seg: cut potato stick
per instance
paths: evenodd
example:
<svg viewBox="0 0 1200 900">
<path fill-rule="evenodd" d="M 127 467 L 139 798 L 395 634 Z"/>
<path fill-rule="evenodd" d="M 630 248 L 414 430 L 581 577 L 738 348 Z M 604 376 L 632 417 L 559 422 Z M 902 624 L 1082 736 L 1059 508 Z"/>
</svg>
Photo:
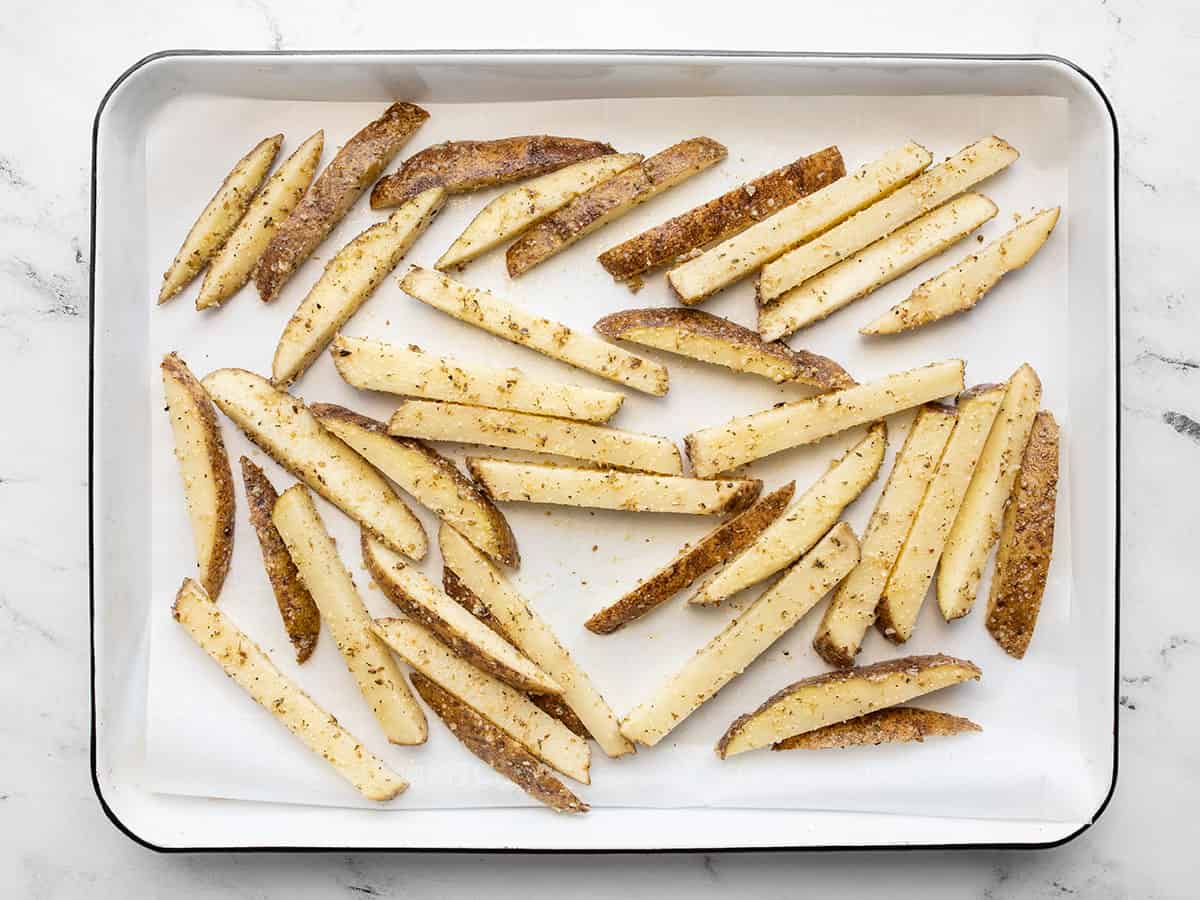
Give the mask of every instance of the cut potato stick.
<svg viewBox="0 0 1200 900">
<path fill-rule="evenodd" d="M 591 733 L 573 710 L 566 703 L 560 695 L 531 694 L 528 699 L 536 706 L 548 715 L 560 722 L 574 734 L 586 740 L 593 739 Z"/>
<path fill-rule="evenodd" d="M 767 699 L 758 709 L 735 720 L 717 744 L 716 752 L 722 758 L 769 746 L 793 737 L 858 717 L 970 679 L 979 680 L 982 672 L 974 663 L 940 654 L 893 659 L 867 666 L 824 673 L 793 683 Z"/>
<path fill-rule="evenodd" d="M 318 755 L 367 799 L 379 801 L 390 800 L 405 790 L 408 785 L 339 724 L 334 716 L 323 709 L 290 679 L 278 670 L 264 651 L 238 628 L 216 605 L 196 582 L 189 579 L 183 582 L 173 605 L 173 616 L 202 649 L 221 666 L 225 673 L 257 703 L 269 712 L 310 750 Z"/>
<path fill-rule="evenodd" d="M 682 460 L 677 446 L 668 438 L 620 430 L 604 426 L 529 414 L 426 400 L 407 400 L 402 403 L 390 419 L 388 430 L 392 435 L 540 452 L 622 468 L 669 475 L 683 474 Z"/>
<path fill-rule="evenodd" d="M 960 360 L 948 360 L 888 376 L 881 379 L 795 402 L 782 403 L 762 411 L 734 418 L 727 423 L 693 432 L 685 437 L 685 446 L 695 474 L 700 477 L 710 477 L 789 448 L 810 444 L 837 433 L 937 399 L 959 393 L 963 388 L 964 363 Z"/>
<path fill-rule="evenodd" d="M 1038 618 L 1053 548 L 1059 461 L 1059 429 L 1051 413 L 1044 410 L 1037 414 L 1023 457 L 1017 481 L 1005 513 L 988 604 L 987 629 L 1008 654 L 1020 660 L 1026 653 Z"/>
<path fill-rule="evenodd" d="M 337 332 L 366 301 L 382 281 L 399 263 L 444 205 L 446 195 L 442 189 L 433 189 L 405 203 L 386 220 L 375 224 L 354 238 L 333 257 L 286 325 L 277 345 L 272 365 L 273 383 L 279 386 L 289 385 L 313 363 Z"/>
<path fill-rule="evenodd" d="M 935 466 L 935 470 L 884 584 L 876 610 L 878 628 L 885 637 L 896 643 L 902 643 L 910 637 L 953 524 L 1006 391 L 1004 386 L 980 385 L 959 398 L 954 427 Z"/>
<path fill-rule="evenodd" d="M 585 673 L 578 666 L 550 628 L 523 597 L 505 580 L 499 570 L 452 528 L 442 527 L 439 534 L 439 544 L 447 573 L 453 572 L 455 577 L 446 581 L 447 591 L 454 591 L 456 600 L 470 607 L 480 606 L 485 609 L 501 633 L 563 688 L 562 699 L 577 715 L 607 755 L 613 758 L 632 752 L 634 748 L 620 733 L 616 717 Z"/>
<path fill-rule="evenodd" d="M 389 651 L 373 631 L 371 618 L 318 514 L 310 494 L 303 485 L 295 485 L 282 493 L 276 503 L 272 519 L 317 606 L 365 700 L 391 743 L 406 745 L 421 744 L 427 739 L 427 727 L 423 713 L 409 691 Z"/>
<path fill-rule="evenodd" d="M 946 621 L 968 614 L 974 602 L 987 558 L 1001 531 L 1003 513 L 1010 496 L 1041 400 L 1041 382 L 1031 365 L 1023 364 L 1009 380 L 1008 389 L 983 449 L 960 509 L 948 536 L 937 578 L 937 599 Z"/>
<path fill-rule="evenodd" d="M 198 576 L 209 596 L 215 599 L 219 594 L 228 571 L 233 549 L 235 504 L 232 472 L 212 400 L 181 358 L 173 352 L 164 357 L 161 366 L 167 413 L 170 418 L 175 447 L 175 455 L 179 463 L 198 567 Z"/>
<path fill-rule="evenodd" d="M 852 529 L 841 522 L 814 548 L 695 655 L 646 702 L 634 709 L 621 724 L 622 734 L 631 739 L 652 747 L 744 670 L 804 616 L 858 562 L 859 546 Z"/>
<path fill-rule="evenodd" d="M 921 742 L 928 736 L 950 736 L 962 733 L 983 731 L 980 726 L 968 719 L 932 710 L 910 707 L 889 707 L 843 722 L 825 726 L 803 734 L 796 735 L 774 744 L 772 749 L 778 751 L 797 749 L 814 750 L 908 742 Z"/>
<path fill-rule="evenodd" d="M 424 557 L 428 543 L 420 522 L 384 479 L 368 462 L 323 428 L 301 400 L 270 385 L 265 378 L 241 369 L 221 369 L 207 375 L 202 384 L 219 408 L 254 442 L 278 463 L 393 549 L 418 560 Z"/>
<path fill-rule="evenodd" d="M 666 368 L 592 336 L 576 332 L 564 325 L 528 312 L 484 290 L 471 288 L 436 272 L 413 266 L 400 282 L 401 289 L 415 298 L 446 313 L 492 334 L 583 370 L 655 396 L 666 395 L 668 388 L 668 374 Z"/>
<path fill-rule="evenodd" d="M 908 298 L 895 306 L 881 317 L 859 330 L 864 335 L 894 334 L 914 329 L 971 308 L 1007 274 L 1026 265 L 1046 242 L 1058 221 L 1060 207 L 1039 212 L 975 254 L 969 256 L 952 268 L 919 285 Z"/>
<path fill-rule="evenodd" d="M 866 631 L 875 620 L 877 607 L 890 571 L 895 563 L 955 424 L 954 410 L 934 404 L 920 410 L 893 465 L 882 493 L 874 509 L 863 537 L 860 562 L 839 588 L 826 610 L 813 642 L 814 649 L 826 662 L 839 667 L 852 666 Z"/>
<path fill-rule="evenodd" d="M 764 341 L 777 340 L 822 319 L 908 272 L 949 248 L 996 215 L 998 209 L 991 200 L 977 193 L 967 193 L 928 213 L 850 257 L 839 262 L 781 295 L 774 303 L 759 310 L 758 329 Z"/>
<path fill-rule="evenodd" d="M 689 600 L 690 604 L 709 605 L 718 603 L 782 570 L 806 553 L 833 527 L 845 509 L 874 480 L 883 461 L 887 446 L 886 427 L 880 422 L 869 429 L 867 435 L 831 464 L 820 478 L 724 567 L 709 577 Z"/>
<path fill-rule="evenodd" d="M 776 382 L 794 381 L 828 390 L 851 386 L 856 382 L 839 364 L 828 358 L 802 350 L 794 350 L 781 342 L 766 342 L 756 333 L 732 322 L 697 309 L 677 308 L 629 309 L 604 317 L 595 324 L 596 331 L 608 338 L 626 340 L 728 368 L 734 371 L 759 375 Z"/>
<path fill-rule="evenodd" d="M 669 563 L 613 604 L 598 612 L 586 621 L 584 626 L 596 634 L 608 634 L 641 617 L 695 581 L 705 572 L 728 561 L 743 550 L 782 515 L 795 490 L 795 481 L 757 500 L 753 505 L 720 525 L 693 545 L 688 545 Z"/>
<path fill-rule="evenodd" d="M 932 162 L 932 155 L 923 147 L 911 142 L 889 152 L 879 159 L 805 197 L 737 235 L 718 244 L 700 255 L 670 270 L 666 279 L 683 304 L 694 305 L 734 283 L 795 247 L 836 225 L 917 177 Z"/>
<path fill-rule="evenodd" d="M 165 273 L 157 302 L 161 304 L 172 298 L 196 276 L 225 243 L 245 214 L 256 192 L 266 177 L 283 141 L 283 134 L 277 134 L 261 141 L 244 156 L 227 176 L 216 193 L 194 223 L 170 267 Z"/>
</svg>

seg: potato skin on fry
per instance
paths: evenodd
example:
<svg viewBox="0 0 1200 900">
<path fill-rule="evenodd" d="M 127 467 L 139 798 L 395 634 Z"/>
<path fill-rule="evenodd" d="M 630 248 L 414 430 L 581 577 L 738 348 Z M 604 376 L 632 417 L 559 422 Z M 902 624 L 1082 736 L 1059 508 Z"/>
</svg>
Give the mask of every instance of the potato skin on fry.
<svg viewBox="0 0 1200 900">
<path fill-rule="evenodd" d="M 937 711 L 912 707 L 892 707 L 869 713 L 851 720 L 822 727 L 813 731 L 790 737 L 773 745 L 772 749 L 776 751 L 803 749 L 813 750 L 908 742 L 922 742 L 926 736 L 949 736 L 965 732 L 979 732 L 983 729 L 971 720 Z"/>
</svg>

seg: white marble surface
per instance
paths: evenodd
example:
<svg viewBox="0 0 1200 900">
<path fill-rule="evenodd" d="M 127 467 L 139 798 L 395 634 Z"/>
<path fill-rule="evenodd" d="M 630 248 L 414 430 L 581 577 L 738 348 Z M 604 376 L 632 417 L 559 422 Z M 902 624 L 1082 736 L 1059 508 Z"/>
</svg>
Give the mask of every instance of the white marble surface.
<svg viewBox="0 0 1200 900">
<path fill-rule="evenodd" d="M 1194 897 L 1198 866 L 1190 823 L 1200 798 L 1200 709 L 1189 690 L 1200 676 L 1200 634 L 1194 610 L 1200 448 L 1200 314 L 1195 297 L 1195 211 L 1200 191 L 1193 164 L 1200 152 L 1194 93 L 1200 78 L 1200 9 L 1186 0 L 1149 4 L 1127 0 L 927 2 L 918 7 L 843 0 L 820 13 L 791 3 L 765 21 L 770 4 L 751 1 L 705 9 L 705 3 L 580 2 L 570 18 L 563 3 L 432 5 L 220 0 L 197 4 L 7 0 L 0 23 L 0 123 L 0 365 L 9 425 L 0 434 L 0 643 L 5 673 L 0 680 L 0 884 L 6 897 L 182 896 L 187 897 L 558 896 L 567 885 L 576 896 L 752 896 L 769 892 L 934 897 Z M 87 243 L 90 128 L 96 104 L 109 83 L 134 60 L 162 48 L 363 48 L 376 47 L 625 47 L 1050 52 L 1071 58 L 1098 77 L 1118 110 L 1122 131 L 1124 507 L 1121 774 L 1116 798 L 1099 824 L 1065 848 L 1049 852 L 579 858 L 160 856 L 135 846 L 107 823 L 91 790 L 88 766 L 86 476 Z"/>
</svg>

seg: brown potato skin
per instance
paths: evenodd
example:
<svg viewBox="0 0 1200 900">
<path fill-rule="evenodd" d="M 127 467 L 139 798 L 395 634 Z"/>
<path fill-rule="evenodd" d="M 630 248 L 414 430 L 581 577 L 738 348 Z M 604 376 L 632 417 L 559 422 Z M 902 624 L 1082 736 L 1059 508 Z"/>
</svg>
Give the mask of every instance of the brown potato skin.
<svg viewBox="0 0 1200 900">
<path fill-rule="evenodd" d="M 430 114 L 415 104 L 397 102 L 351 138 L 317 177 L 307 194 L 275 233 L 255 267 L 254 279 L 261 298 L 265 303 L 274 299 L 287 281 L 343 218 L 365 190 Z"/>
<path fill-rule="evenodd" d="M 591 733 L 573 710 L 564 702 L 560 696 L 540 694 L 528 694 L 530 701 L 544 712 L 558 720 L 573 733 L 586 740 L 592 739 Z"/>
<path fill-rule="evenodd" d="M 396 206 L 428 189 L 441 186 L 450 194 L 463 193 L 546 174 L 571 164 L 616 152 L 609 144 L 584 139 L 546 135 L 525 135 L 487 141 L 453 141 L 431 146 L 409 157 L 396 172 L 379 180 L 372 190 L 370 201 L 373 210 Z"/>
<path fill-rule="evenodd" d="M 775 751 L 798 749 L 816 750 L 904 742 L 922 742 L 926 736 L 949 736 L 965 732 L 979 732 L 983 729 L 971 720 L 937 711 L 912 707 L 891 707 L 872 712 L 856 718 L 790 737 L 773 745 Z"/>
</svg>

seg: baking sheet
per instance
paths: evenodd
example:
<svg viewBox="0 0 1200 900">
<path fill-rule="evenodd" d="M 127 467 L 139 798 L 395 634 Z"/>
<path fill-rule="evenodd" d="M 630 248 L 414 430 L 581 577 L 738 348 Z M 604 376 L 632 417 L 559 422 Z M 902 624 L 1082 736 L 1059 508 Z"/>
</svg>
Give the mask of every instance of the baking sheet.
<svg viewBox="0 0 1200 900">
<path fill-rule="evenodd" d="M 619 149 L 651 153 L 685 136 L 709 133 L 731 149 L 727 161 L 639 209 L 515 282 L 508 282 L 500 252 L 473 263 L 461 277 L 581 329 L 615 309 L 671 303 L 660 275 L 635 297 L 610 281 L 593 257 L 619 240 L 803 153 L 837 142 L 851 168 L 912 137 L 941 158 L 988 132 L 1000 133 L 1023 152 L 1020 162 L 982 187 L 1002 211 L 982 232 L 989 239 L 1011 226 L 1013 214 L 1062 203 L 1066 214 L 1035 265 L 1009 279 L 973 313 L 892 341 L 864 341 L 855 331 L 931 274 L 968 252 L 965 244 L 792 339 L 792 343 L 835 357 L 861 380 L 955 355 L 967 359 L 968 383 L 1001 380 L 1025 360 L 1042 374 L 1045 401 L 1071 441 L 1068 385 L 1066 101 L 1050 97 L 892 97 L 637 99 L 533 103 L 428 105 L 433 115 L 405 152 L 446 139 L 544 131 L 609 140 Z M 594 806 L 804 808 L 1069 821 L 1089 815 L 1071 629 L 1070 526 L 1062 515 L 1039 631 L 1027 660 L 1010 661 L 986 634 L 979 614 L 947 626 L 928 602 L 913 640 L 901 650 L 870 633 L 861 661 L 939 650 L 971 658 L 982 666 L 985 680 L 933 695 L 924 704 L 971 717 L 984 726 L 984 734 L 911 745 L 842 751 L 749 754 L 721 763 L 711 747 L 730 720 L 788 682 L 826 669 L 809 647 L 819 609 L 657 747 L 615 762 L 594 753 L 592 786 L 578 791 Z M 145 784 L 159 792 L 324 805 L 371 807 L 231 685 L 170 619 L 169 600 L 192 566 L 190 534 L 160 396 L 152 390 L 152 595 L 161 599 L 151 612 Z M 735 609 L 695 610 L 676 600 L 613 636 L 592 636 L 581 623 L 714 524 L 706 519 L 511 505 L 505 507 L 524 557 L 515 581 L 590 673 L 619 716 L 633 707 L 726 623 Z M 328 161 L 338 144 L 380 111 L 380 104 L 298 103 L 188 96 L 167 105 L 150 128 L 147 149 L 148 283 L 153 284 L 227 166 L 266 133 L 286 132 L 285 154 L 317 127 L 326 128 Z M 303 668 L 294 663 L 239 495 L 238 539 L 221 603 L 288 673 L 414 785 L 384 809 L 527 805 L 523 794 L 468 755 L 434 718 L 425 747 L 388 747 L 327 634 Z M 330 255 L 378 217 L 363 200 L 269 307 L 248 289 L 211 316 L 192 311 L 195 285 L 165 308 L 149 311 L 154 352 L 179 351 L 199 375 L 230 364 L 266 372 L 281 328 Z M 804 393 L 659 354 L 672 372 L 668 399 L 631 394 L 613 425 L 675 436 Z M 345 328 L 346 333 L 419 344 L 432 351 L 514 365 L 543 376 L 598 386 L 606 383 L 473 330 L 405 296 L 391 278 Z M 801 491 L 857 433 L 777 455 L 752 467 L 769 488 L 794 477 Z M 295 388 L 306 400 L 340 402 L 383 419 L 396 401 L 351 390 L 323 356 Z M 429 266 L 495 191 L 454 198 L 408 259 Z M 373 613 L 393 612 L 360 567 L 356 528 L 330 505 L 317 501 Z M 705 304 L 711 311 L 753 326 L 752 290 L 747 282 Z M 245 452 L 264 465 L 279 489 L 292 481 L 226 422 L 225 437 L 232 459 Z M 860 532 L 882 486 L 882 476 L 847 513 Z M 893 417 L 891 447 L 899 447 L 910 416 Z M 441 566 L 435 547 L 420 569 L 438 580 Z M 1059 503 L 1070 507 L 1071 472 L 1063 471 Z M 437 523 L 422 515 L 431 536 Z"/>
</svg>

